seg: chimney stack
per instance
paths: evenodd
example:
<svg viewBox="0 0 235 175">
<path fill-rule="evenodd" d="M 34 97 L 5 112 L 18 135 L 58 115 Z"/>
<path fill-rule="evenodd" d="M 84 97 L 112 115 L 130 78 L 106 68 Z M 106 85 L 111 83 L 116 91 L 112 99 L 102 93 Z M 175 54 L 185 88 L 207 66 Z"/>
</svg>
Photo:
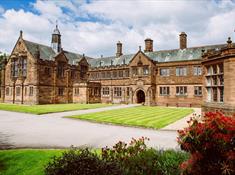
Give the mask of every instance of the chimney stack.
<svg viewBox="0 0 235 175">
<path fill-rule="evenodd" d="M 144 52 L 153 52 L 153 40 L 149 38 L 148 38 L 146 39 L 145 40 L 145 48 Z"/>
<path fill-rule="evenodd" d="M 117 44 L 117 49 L 116 56 L 119 57 L 122 55 L 123 55 L 122 50 L 122 44 L 119 40 Z"/>
<path fill-rule="evenodd" d="M 179 36 L 179 39 L 180 49 L 186 49 L 187 47 L 187 34 L 185 32 L 181 32 Z"/>
</svg>

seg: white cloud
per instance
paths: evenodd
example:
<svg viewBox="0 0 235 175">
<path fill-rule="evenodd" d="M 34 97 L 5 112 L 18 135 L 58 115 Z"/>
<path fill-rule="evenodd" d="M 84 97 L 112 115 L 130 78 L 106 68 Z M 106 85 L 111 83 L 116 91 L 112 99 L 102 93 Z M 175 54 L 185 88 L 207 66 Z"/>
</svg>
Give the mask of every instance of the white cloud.
<svg viewBox="0 0 235 175">
<path fill-rule="evenodd" d="M 31 6 L 39 13 L 35 13 L 22 10 L 17 11 L 13 9 L 6 10 L 0 13 L 0 39 L 0 49 L 10 52 L 14 45 L 21 29 L 24 31 L 24 38 L 45 44 L 50 45 L 51 33 L 54 27 L 55 20 L 59 20 L 59 26 L 62 36 L 62 44 L 64 49 L 81 53 L 91 56 L 98 56 L 102 54 L 105 56 L 114 55 L 116 52 L 116 42 L 120 40 L 123 44 L 124 53 L 135 53 L 140 45 L 144 46 L 144 38 L 151 37 L 154 41 L 154 50 L 178 48 L 178 35 L 181 31 L 185 31 L 188 35 L 188 42 L 190 46 L 225 43 L 227 37 L 233 35 L 233 31 L 235 27 L 235 3 L 232 1 L 141 1 L 127 1 L 123 2 L 115 1 L 92 1 L 88 3 L 84 1 L 72 1 L 37 1 Z"/>
</svg>

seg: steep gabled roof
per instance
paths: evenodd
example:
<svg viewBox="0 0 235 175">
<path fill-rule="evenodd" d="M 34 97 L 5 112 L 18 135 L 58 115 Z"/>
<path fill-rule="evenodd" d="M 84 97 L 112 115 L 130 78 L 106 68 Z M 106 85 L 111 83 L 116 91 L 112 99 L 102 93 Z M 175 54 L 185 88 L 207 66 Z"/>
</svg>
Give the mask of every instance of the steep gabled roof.
<svg viewBox="0 0 235 175">
<path fill-rule="evenodd" d="M 145 52 L 144 54 L 154 61 L 161 62 L 166 62 L 183 61 L 187 61 L 201 59 L 202 50 L 206 50 L 205 51 L 212 49 L 220 49 L 226 46 L 226 44 L 221 44 L 217 45 L 211 45 L 196 47 L 194 47 L 183 49 L 163 50 L 151 52 Z M 93 67 L 98 67 L 100 66 L 100 62 L 102 63 L 101 66 L 111 66 L 111 59 L 113 62 L 113 66 L 118 65 L 129 64 L 135 54 L 131 54 L 127 55 L 123 55 L 119 57 L 114 56 L 110 57 L 97 58 L 90 61 L 89 62 L 92 68 Z"/>
<path fill-rule="evenodd" d="M 24 40 L 24 42 L 28 50 L 32 55 L 36 55 L 39 49 L 40 55 L 40 59 L 47 60 L 52 60 L 56 55 L 57 57 L 58 53 L 55 53 L 53 49 L 51 47 L 44 45 L 36 43 L 30 41 Z M 69 64 L 74 65 L 75 65 L 84 57 L 80 54 L 79 54 L 67 51 L 63 51 L 66 57 L 69 61 Z M 85 56 L 85 57 L 87 60 L 91 60 L 93 58 L 89 57 Z"/>
<path fill-rule="evenodd" d="M 24 40 L 24 42 L 28 50 L 31 54 L 35 56 L 37 53 L 39 49 L 40 55 L 40 59 L 49 60 L 53 58 L 56 54 L 52 48 L 48 46 L 36 43 L 30 41 Z"/>
</svg>

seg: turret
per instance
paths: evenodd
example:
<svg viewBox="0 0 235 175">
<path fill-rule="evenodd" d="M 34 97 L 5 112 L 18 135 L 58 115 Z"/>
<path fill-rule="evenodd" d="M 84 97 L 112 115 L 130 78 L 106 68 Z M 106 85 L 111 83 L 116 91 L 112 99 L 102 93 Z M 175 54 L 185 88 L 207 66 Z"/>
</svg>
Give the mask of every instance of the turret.
<svg viewBox="0 0 235 175">
<path fill-rule="evenodd" d="M 51 46 L 53 50 L 57 53 L 61 51 L 62 50 L 61 45 L 61 37 L 60 32 L 58 28 L 58 26 L 56 23 L 56 28 L 54 30 L 52 34 Z"/>
</svg>

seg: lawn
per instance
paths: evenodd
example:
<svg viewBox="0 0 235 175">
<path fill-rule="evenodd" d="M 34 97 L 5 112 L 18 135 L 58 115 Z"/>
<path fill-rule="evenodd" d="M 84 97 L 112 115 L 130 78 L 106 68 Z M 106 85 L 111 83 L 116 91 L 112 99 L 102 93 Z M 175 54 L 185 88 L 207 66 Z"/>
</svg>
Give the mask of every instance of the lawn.
<svg viewBox="0 0 235 175">
<path fill-rule="evenodd" d="M 4 151 L 0 151 L 0 175 L 43 175 L 44 167 L 47 163 L 51 157 L 61 155 L 62 151 L 63 150 L 2 150 Z"/>
<path fill-rule="evenodd" d="M 99 103 L 95 104 L 57 104 L 39 105 L 22 105 L 10 104 L 0 103 L 0 110 L 12 111 L 19 112 L 29 113 L 36 114 L 42 114 L 58 112 L 70 111 L 77 110 L 81 110 L 97 108 L 103 107 L 110 106 L 109 104 L 103 104 Z"/>
<path fill-rule="evenodd" d="M 187 108 L 173 108 L 161 107 L 139 106 L 141 107 L 137 107 L 115 110 L 86 114 L 81 115 L 77 116 L 72 116 L 69 118 L 73 118 L 92 121 L 104 123 L 108 123 L 121 125 L 134 126 L 149 128 L 159 129 L 172 123 L 184 117 L 193 112 L 193 109 Z"/>
<path fill-rule="evenodd" d="M 22 149 L 24 150 L 21 149 L 17 150 L 0 150 L 0 175 L 45 175 L 44 170 L 45 167 L 52 157 L 57 156 L 61 156 L 62 154 L 65 150 L 48 150 Z M 180 152 L 173 150 L 165 150 L 164 152 L 160 151 L 159 152 L 157 158 L 158 156 L 158 162 L 161 166 L 162 170 L 166 169 L 169 175 L 173 173 L 169 173 L 169 169 L 173 169 L 178 168 L 179 163 L 188 158 L 188 154 L 184 153 L 185 152 Z M 97 153 L 100 154 L 100 150 L 96 150 Z"/>
</svg>

